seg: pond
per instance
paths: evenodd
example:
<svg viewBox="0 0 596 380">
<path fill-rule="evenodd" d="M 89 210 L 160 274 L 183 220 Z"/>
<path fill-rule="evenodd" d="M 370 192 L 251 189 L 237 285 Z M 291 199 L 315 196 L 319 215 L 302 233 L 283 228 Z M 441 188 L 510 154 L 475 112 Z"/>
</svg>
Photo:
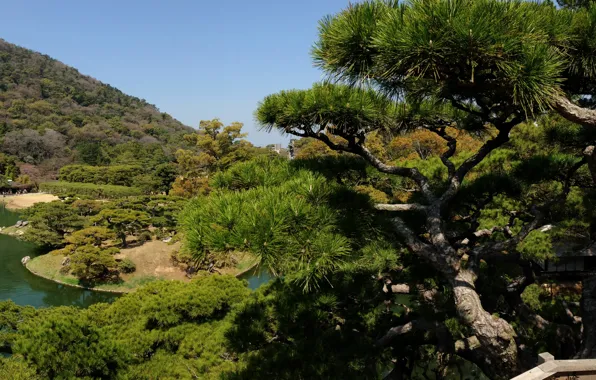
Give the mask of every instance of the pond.
<svg viewBox="0 0 596 380">
<path fill-rule="evenodd" d="M 35 246 L 6 235 L 0 234 L 0 301 L 11 300 L 19 305 L 30 305 L 36 307 L 63 306 L 73 306 L 86 307 L 99 302 L 110 302 L 116 299 L 118 295 L 110 293 L 90 291 L 58 284 L 31 274 L 21 263 L 21 259 L 26 256 L 33 257 L 37 255 Z M 247 280 L 251 289 L 255 289 L 271 280 L 272 276 L 265 272 L 249 271 L 240 278 Z M 18 214 L 8 211 L 0 204 L 0 227 L 11 226 L 15 224 L 19 218 Z"/>
<path fill-rule="evenodd" d="M 37 307 L 62 306 L 61 305 L 86 307 L 98 302 L 110 302 L 119 296 L 109 293 L 94 292 L 58 284 L 33 275 L 27 271 L 21 263 L 21 259 L 26 256 L 36 257 L 36 246 L 23 242 L 12 237 L 0 234 L 0 301 L 11 300 L 20 305 L 29 305 Z M 19 218 L 18 214 L 8 211 L 0 204 L 0 227 L 14 225 Z"/>
<path fill-rule="evenodd" d="M 250 289 L 254 290 L 263 285 L 267 283 L 273 279 L 273 277 L 270 273 L 263 269 L 253 269 L 239 276 L 239 278 L 247 281 Z"/>
</svg>

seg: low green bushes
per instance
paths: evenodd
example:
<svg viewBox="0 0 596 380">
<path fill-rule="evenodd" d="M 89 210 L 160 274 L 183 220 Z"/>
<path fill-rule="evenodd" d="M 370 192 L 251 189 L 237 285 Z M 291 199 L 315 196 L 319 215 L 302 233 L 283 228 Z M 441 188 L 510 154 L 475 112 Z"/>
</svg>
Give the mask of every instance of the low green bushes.
<svg viewBox="0 0 596 380">
<path fill-rule="evenodd" d="M 68 165 L 60 168 L 60 180 L 68 182 L 91 183 L 102 185 L 133 186 L 134 178 L 144 173 L 142 166 L 132 165 L 102 166 L 76 165 Z"/>
<path fill-rule="evenodd" d="M 132 273 L 136 271 L 136 264 L 131 260 L 127 258 L 123 259 L 117 263 L 118 269 L 120 272 L 125 273 Z"/>
<path fill-rule="evenodd" d="M 135 187 L 131 187 L 112 185 L 98 185 L 90 183 L 83 183 L 58 181 L 56 182 L 48 182 L 40 184 L 39 187 L 40 191 L 46 192 L 58 195 L 69 195 L 86 196 L 97 199 L 116 198 L 141 195 L 142 191 Z"/>
</svg>

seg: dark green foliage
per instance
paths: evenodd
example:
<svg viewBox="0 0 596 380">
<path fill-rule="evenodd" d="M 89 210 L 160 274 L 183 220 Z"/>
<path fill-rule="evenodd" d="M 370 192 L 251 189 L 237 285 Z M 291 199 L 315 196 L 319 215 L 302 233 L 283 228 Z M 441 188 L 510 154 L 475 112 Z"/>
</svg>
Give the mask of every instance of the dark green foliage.
<svg viewBox="0 0 596 380">
<path fill-rule="evenodd" d="M 276 273 L 284 273 L 298 281 L 306 289 L 310 290 L 320 285 L 328 273 L 340 265 L 344 257 L 351 252 L 349 240 L 338 234 L 335 216 L 332 210 L 321 206 L 315 207 L 323 202 L 329 190 L 323 179 L 307 172 L 295 173 L 292 180 L 287 180 L 282 186 L 272 187 L 257 187 L 240 193 L 224 192 L 205 198 L 198 198 L 190 203 L 183 218 L 183 223 L 187 240 L 187 247 L 196 255 L 196 259 L 200 264 L 208 263 L 211 258 L 210 253 L 248 250 L 258 256 L 262 265 Z"/>
<path fill-rule="evenodd" d="M 32 307 L 24 307 L 18 306 L 11 301 L 2 301 L 0 304 L 0 354 L 8 354 L 12 353 L 12 345 L 17 336 L 17 331 L 21 323 L 37 314 L 37 310 Z"/>
<path fill-rule="evenodd" d="M 186 240 L 186 248 L 192 253 L 199 264 L 208 265 L 213 259 L 213 255 L 235 251 L 249 251 L 260 259 L 260 265 L 297 283 L 305 290 L 312 291 L 328 281 L 330 274 L 340 269 L 349 257 L 362 255 L 357 250 L 375 242 L 383 236 L 383 224 L 372 216 L 369 198 L 328 181 L 323 177 L 303 169 L 298 169 L 300 165 L 281 160 L 257 160 L 238 164 L 213 179 L 213 186 L 220 191 L 207 197 L 198 198 L 190 202 L 182 217 Z M 354 223 L 354 218 L 358 218 L 360 223 Z"/>
<path fill-rule="evenodd" d="M 146 212 L 129 209 L 125 209 L 103 208 L 96 216 L 91 217 L 90 221 L 95 224 L 104 225 L 115 232 L 121 240 L 123 248 L 127 246 L 126 239 L 128 235 L 138 235 L 142 230 L 150 225 L 151 221 L 150 217 Z"/>
<path fill-rule="evenodd" d="M 156 191 L 161 192 L 167 193 L 171 187 L 177 176 L 177 169 L 174 164 L 168 163 L 164 163 L 156 167 L 152 173 L 153 177 L 157 179 L 157 186 L 155 189 Z"/>
<path fill-rule="evenodd" d="M 113 185 L 130 187 L 134 185 L 133 178 L 143 173 L 145 169 L 139 166 L 129 165 L 120 165 L 103 167 L 99 166 L 77 165 L 69 165 L 61 168 L 59 180 L 67 182 L 90 183 L 101 185 Z"/>
<path fill-rule="evenodd" d="M 16 161 L 14 157 L 10 156 L 0 153 L 0 174 L 8 179 L 14 180 L 18 177 L 19 173 L 20 175 L 18 166 L 16 165 Z"/>
<path fill-rule="evenodd" d="M 132 273 L 136 271 L 136 266 L 134 262 L 127 258 L 124 258 L 117 263 L 118 269 L 121 273 Z"/>
<path fill-rule="evenodd" d="M 110 272 L 117 270 L 118 264 L 113 256 L 120 251 L 116 248 L 108 248 L 106 249 L 92 245 L 84 245 L 76 248 L 70 256 L 70 261 L 69 268 L 74 276 L 78 278 L 84 283 L 90 283 L 107 278 L 111 274 Z"/>
<path fill-rule="evenodd" d="M 25 211 L 31 226 L 30 230 L 24 235 L 27 240 L 42 246 L 55 247 L 61 247 L 64 243 L 64 238 L 65 234 L 73 232 L 83 227 L 85 219 L 74 213 L 71 206 L 60 201 L 54 201 L 49 203 L 38 203 Z"/>
<path fill-rule="evenodd" d="M 115 374 L 118 368 L 122 366 L 123 359 L 126 354 L 117 342 L 105 339 L 105 334 L 93 320 L 88 313 L 79 309 L 68 307 L 59 307 L 41 311 L 38 316 L 30 319 L 19 326 L 19 339 L 15 342 L 14 351 L 22 355 L 29 364 L 36 368 L 39 374 L 45 378 L 60 379 L 77 378 L 109 378 Z"/>
<path fill-rule="evenodd" d="M 42 191 L 58 195 L 83 196 L 87 196 L 95 199 L 116 198 L 141 195 L 142 191 L 140 189 L 133 187 L 110 185 L 97 185 L 90 183 L 81 183 L 63 182 L 47 182 L 39 184 L 39 189 Z"/>
<path fill-rule="evenodd" d="M 113 208 L 128 209 L 146 212 L 151 218 L 151 224 L 155 227 L 164 228 L 168 230 L 173 230 L 177 226 L 180 211 L 185 207 L 187 200 L 181 197 L 159 195 L 155 196 L 143 196 L 123 198 L 112 201 L 106 207 Z"/>
<path fill-rule="evenodd" d="M 101 142 L 89 141 L 83 141 L 76 146 L 78 160 L 85 164 L 90 165 L 103 165 L 109 163 L 110 159 L 106 155 L 102 146 Z"/>
</svg>

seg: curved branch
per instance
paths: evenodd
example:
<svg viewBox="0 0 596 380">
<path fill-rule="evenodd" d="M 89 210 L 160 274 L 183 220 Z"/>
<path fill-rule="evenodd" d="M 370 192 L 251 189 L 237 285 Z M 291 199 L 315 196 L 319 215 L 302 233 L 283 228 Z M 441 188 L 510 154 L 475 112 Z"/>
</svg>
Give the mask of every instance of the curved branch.
<svg viewBox="0 0 596 380">
<path fill-rule="evenodd" d="M 442 162 L 448 169 L 448 173 L 450 180 L 454 176 L 455 172 L 455 166 L 449 159 L 455 154 L 457 147 L 457 140 L 451 136 L 447 134 L 444 127 L 439 129 L 428 129 L 430 130 L 442 138 L 447 142 L 448 150 L 442 154 L 440 158 Z"/>
<path fill-rule="evenodd" d="M 575 104 L 565 97 L 561 96 L 557 98 L 556 97 L 553 107 L 561 116 L 568 120 L 585 126 L 596 127 L 596 110 L 593 110 L 581 107 Z"/>
<path fill-rule="evenodd" d="M 412 252 L 420 256 L 432 265 L 437 270 L 447 275 L 454 275 L 459 268 L 459 258 L 453 255 L 447 254 L 447 251 L 440 253 L 432 246 L 420 240 L 417 236 L 405 223 L 400 217 L 394 217 L 391 220 L 397 234 L 403 238 L 406 245 L 410 250 Z"/>
<path fill-rule="evenodd" d="M 485 142 L 479 150 L 460 165 L 455 172 L 450 181 L 449 187 L 443 194 L 440 199 L 441 206 L 443 205 L 453 198 L 461 186 L 464 177 L 490 153 L 501 146 L 509 140 L 509 133 L 514 126 L 520 123 L 522 119 L 516 116 L 513 120 L 500 126 L 497 136 Z"/>
<path fill-rule="evenodd" d="M 412 179 L 417 184 L 425 198 L 431 203 L 435 198 L 431 190 L 429 180 L 420 171 L 415 168 L 411 168 L 389 165 L 384 163 L 364 146 L 353 141 L 349 144 L 335 143 L 322 131 L 317 133 L 311 131 L 307 131 L 299 136 L 313 137 L 325 143 L 331 150 L 342 151 L 355 154 L 360 156 L 382 173 L 398 175 Z M 293 130 L 289 133 L 295 134 Z"/>
<path fill-rule="evenodd" d="M 433 330 L 437 330 L 440 326 L 439 322 L 434 322 L 423 320 L 414 320 L 405 324 L 391 328 L 381 338 L 376 341 L 375 346 L 380 347 L 385 347 L 389 345 L 398 337 L 416 330 L 422 330 L 426 331 Z"/>
</svg>

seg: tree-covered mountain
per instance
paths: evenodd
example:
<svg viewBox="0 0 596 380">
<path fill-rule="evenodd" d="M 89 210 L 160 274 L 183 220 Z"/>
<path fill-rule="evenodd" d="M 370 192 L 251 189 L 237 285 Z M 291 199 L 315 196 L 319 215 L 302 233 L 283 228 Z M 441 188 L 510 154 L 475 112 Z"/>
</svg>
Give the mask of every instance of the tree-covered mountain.
<svg viewBox="0 0 596 380">
<path fill-rule="evenodd" d="M 94 165 L 140 162 L 151 160 L 163 162 L 165 157 L 172 157 L 177 148 L 185 146 L 183 136 L 194 130 L 143 100 L 126 94 L 50 57 L 9 43 L 0 38 L 0 152 L 13 157 L 18 161 L 35 167 L 43 175 L 54 173 L 61 167 L 70 163 L 84 163 Z"/>
</svg>

